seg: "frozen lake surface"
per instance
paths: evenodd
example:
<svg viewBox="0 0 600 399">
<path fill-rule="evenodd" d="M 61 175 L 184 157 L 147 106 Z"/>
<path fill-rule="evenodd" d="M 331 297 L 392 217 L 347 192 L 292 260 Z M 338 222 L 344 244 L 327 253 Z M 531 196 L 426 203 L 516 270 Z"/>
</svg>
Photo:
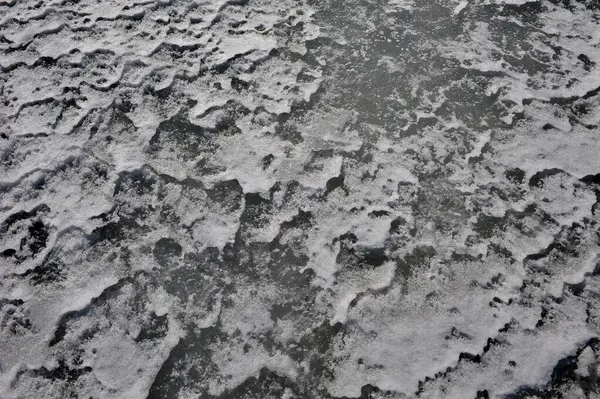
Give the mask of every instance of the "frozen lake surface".
<svg viewBox="0 0 600 399">
<path fill-rule="evenodd" d="M 511 398 L 599 398 L 600 389 L 600 3 L 595 0 L 0 0 L 0 398 L 162 399 Z"/>
</svg>

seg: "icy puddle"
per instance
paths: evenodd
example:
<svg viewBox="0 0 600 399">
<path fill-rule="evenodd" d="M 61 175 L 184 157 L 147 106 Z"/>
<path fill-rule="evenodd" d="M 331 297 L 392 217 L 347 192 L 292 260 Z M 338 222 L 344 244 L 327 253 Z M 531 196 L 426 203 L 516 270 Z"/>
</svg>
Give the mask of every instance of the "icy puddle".
<svg viewBox="0 0 600 399">
<path fill-rule="evenodd" d="M 230 399 L 439 398 L 592 398 L 600 396 L 600 205 L 600 7 L 597 1 L 458 0 L 243 0 L 54 1 L 0 0 L 0 398 Z"/>
</svg>

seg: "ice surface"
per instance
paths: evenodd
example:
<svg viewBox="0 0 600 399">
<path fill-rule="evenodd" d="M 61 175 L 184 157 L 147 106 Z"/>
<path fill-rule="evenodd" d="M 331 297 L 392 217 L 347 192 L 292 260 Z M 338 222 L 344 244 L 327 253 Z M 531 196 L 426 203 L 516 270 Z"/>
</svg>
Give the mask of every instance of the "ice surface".
<svg viewBox="0 0 600 399">
<path fill-rule="evenodd" d="M 600 395 L 600 248 L 598 222 L 600 183 L 600 7 L 592 0 L 487 0 L 483 1 L 397 0 L 222 0 L 0 1 L 0 398 L 452 398 L 595 397 Z"/>
</svg>

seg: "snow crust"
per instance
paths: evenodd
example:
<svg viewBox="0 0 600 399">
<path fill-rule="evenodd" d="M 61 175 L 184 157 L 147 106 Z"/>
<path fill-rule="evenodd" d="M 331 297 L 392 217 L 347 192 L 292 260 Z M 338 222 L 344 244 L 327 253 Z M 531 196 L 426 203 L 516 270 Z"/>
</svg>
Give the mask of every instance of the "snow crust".
<svg viewBox="0 0 600 399">
<path fill-rule="evenodd" d="M 591 1 L 508 0 L 488 1 L 354 1 L 254 0 L 0 1 L 0 398 L 444 398 L 544 396 L 583 397 L 599 393 L 600 265 L 598 226 L 600 182 L 600 29 L 597 4 Z"/>
</svg>

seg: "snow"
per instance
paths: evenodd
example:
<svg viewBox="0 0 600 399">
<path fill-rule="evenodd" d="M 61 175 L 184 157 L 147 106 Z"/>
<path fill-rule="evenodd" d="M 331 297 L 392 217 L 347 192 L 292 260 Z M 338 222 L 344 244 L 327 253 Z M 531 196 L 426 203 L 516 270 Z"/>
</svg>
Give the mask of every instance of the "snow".
<svg viewBox="0 0 600 399">
<path fill-rule="evenodd" d="M 39 397 L 144 398 L 221 397 L 360 397 L 368 387 L 384 397 L 467 398 L 486 394 L 491 398 L 548 391 L 581 396 L 590 394 L 597 374 L 596 341 L 600 333 L 598 218 L 600 36 L 594 3 L 517 0 L 473 2 L 387 1 L 312 2 L 291 0 L 103 1 L 0 2 L 0 397 L 5 398 Z M 576 369 L 559 367 L 567 358 L 577 362 Z"/>
</svg>

